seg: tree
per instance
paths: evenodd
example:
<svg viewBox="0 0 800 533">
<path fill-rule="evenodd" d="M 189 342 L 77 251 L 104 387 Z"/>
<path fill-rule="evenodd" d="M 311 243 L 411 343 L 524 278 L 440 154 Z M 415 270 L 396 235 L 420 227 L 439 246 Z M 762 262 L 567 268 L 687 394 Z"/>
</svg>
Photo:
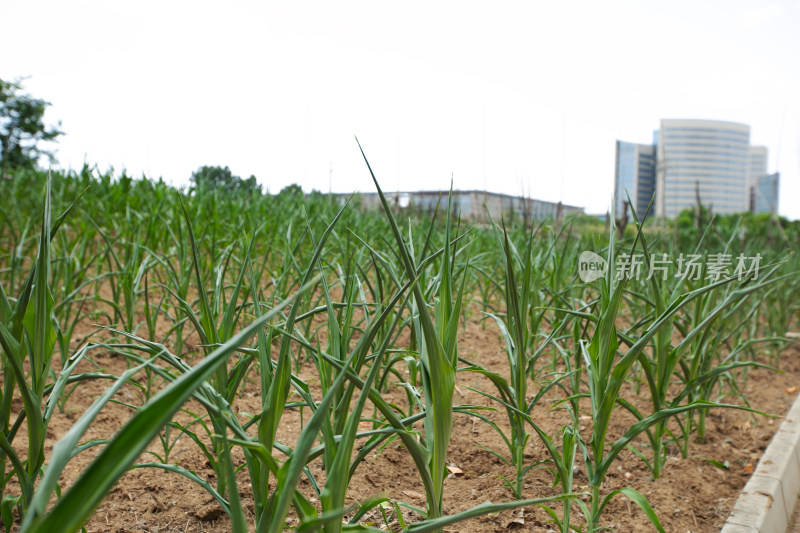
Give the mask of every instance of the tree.
<svg viewBox="0 0 800 533">
<path fill-rule="evenodd" d="M 626 229 L 628 222 L 628 212 L 630 205 L 627 199 L 623 203 L 623 212 L 621 217 L 619 217 L 615 220 L 615 224 L 617 231 L 617 236 L 618 240 L 622 240 L 624 237 Z"/>
<path fill-rule="evenodd" d="M 40 143 L 54 140 L 64 133 L 57 127 L 47 127 L 43 119 L 45 111 L 50 103 L 23 93 L 20 80 L 6 81 L 0 79 L 0 176 L 6 178 L 9 171 L 22 168 L 34 168 L 41 156 L 46 156 L 53 162 L 53 152 L 40 148 Z"/>
<path fill-rule="evenodd" d="M 223 167 L 215 166 L 202 166 L 196 171 L 192 173 L 191 180 L 194 185 L 197 189 L 205 188 L 207 189 L 220 188 L 228 191 L 261 192 L 261 187 L 257 182 L 255 176 L 251 176 L 246 180 L 232 174 L 231 170 L 227 166 Z"/>
</svg>

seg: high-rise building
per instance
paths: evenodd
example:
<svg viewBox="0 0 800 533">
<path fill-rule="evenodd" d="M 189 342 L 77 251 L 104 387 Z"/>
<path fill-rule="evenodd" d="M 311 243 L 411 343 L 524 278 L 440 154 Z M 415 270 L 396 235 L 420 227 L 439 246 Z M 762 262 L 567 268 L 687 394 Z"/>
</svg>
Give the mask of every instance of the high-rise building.
<svg viewBox="0 0 800 533">
<path fill-rule="evenodd" d="M 684 209 L 696 205 L 698 194 L 702 205 L 710 206 L 714 213 L 726 214 L 746 211 L 749 207 L 749 182 L 750 129 L 747 125 L 723 121 L 664 119 L 661 123 L 657 150 L 656 201 L 656 215 L 674 217 Z"/>
<path fill-rule="evenodd" d="M 673 217 L 683 210 L 697 205 L 698 200 L 715 213 L 726 214 L 750 210 L 754 212 L 776 211 L 778 202 L 778 175 L 767 175 L 767 147 L 750 145 L 750 128 L 746 125 L 727 121 L 683 119 L 663 119 L 658 130 L 653 131 L 653 145 L 646 145 L 617 141 L 615 180 L 615 211 L 621 213 L 623 202 L 629 194 L 638 213 L 643 214 L 651 197 L 655 192 L 655 215 Z"/>
<path fill-rule="evenodd" d="M 767 167 L 767 156 L 768 154 L 767 147 L 763 146 L 750 146 L 749 173 L 749 185 L 751 186 L 755 185 L 758 178 L 762 177 L 768 174 Z"/>
<path fill-rule="evenodd" d="M 773 213 L 777 212 L 778 202 L 779 173 L 768 175 L 767 164 L 767 158 L 768 152 L 766 146 L 750 146 L 750 160 L 748 181 L 749 193 L 749 208 L 752 213 Z"/>
<path fill-rule="evenodd" d="M 751 188 L 751 212 L 756 214 L 765 213 L 777 213 L 778 206 L 780 173 L 774 173 L 767 175 L 763 175 L 757 178 L 754 184 Z"/>
<path fill-rule="evenodd" d="M 617 141 L 616 154 L 615 185 L 615 212 L 617 217 L 621 217 L 624 210 L 623 203 L 630 197 L 631 203 L 639 218 L 644 217 L 655 188 L 655 146 L 651 145 Z"/>
</svg>

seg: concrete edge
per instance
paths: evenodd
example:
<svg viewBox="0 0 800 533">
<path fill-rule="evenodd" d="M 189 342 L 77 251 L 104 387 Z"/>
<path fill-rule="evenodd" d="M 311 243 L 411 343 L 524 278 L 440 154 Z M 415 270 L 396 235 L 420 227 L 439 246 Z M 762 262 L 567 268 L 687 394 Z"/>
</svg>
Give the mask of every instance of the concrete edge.
<svg viewBox="0 0 800 533">
<path fill-rule="evenodd" d="M 800 493 L 800 396 L 798 396 L 766 449 L 753 474 L 743 489 L 729 517 L 720 533 L 776 533 L 785 532 L 793 519 L 795 507 Z"/>
</svg>

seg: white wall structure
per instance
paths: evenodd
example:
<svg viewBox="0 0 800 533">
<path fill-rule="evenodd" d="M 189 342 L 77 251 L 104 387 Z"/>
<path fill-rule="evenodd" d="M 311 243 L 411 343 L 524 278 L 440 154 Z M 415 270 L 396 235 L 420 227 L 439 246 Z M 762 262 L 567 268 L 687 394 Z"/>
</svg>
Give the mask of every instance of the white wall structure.
<svg viewBox="0 0 800 533">
<path fill-rule="evenodd" d="M 454 212 L 458 214 L 465 220 L 481 223 L 489 223 L 489 217 L 499 224 L 502 216 L 506 221 L 519 217 L 526 222 L 540 222 L 545 220 L 559 218 L 559 210 L 562 216 L 584 213 L 584 208 L 518 196 L 475 190 L 463 191 L 453 190 Z M 385 192 L 386 199 L 392 206 L 432 214 L 439 203 L 439 216 L 446 212 L 449 191 L 425 191 L 399 192 Z M 380 209 L 381 205 L 378 193 L 359 193 L 357 201 L 363 209 L 369 210 Z M 343 198 L 347 195 L 336 195 Z"/>
</svg>

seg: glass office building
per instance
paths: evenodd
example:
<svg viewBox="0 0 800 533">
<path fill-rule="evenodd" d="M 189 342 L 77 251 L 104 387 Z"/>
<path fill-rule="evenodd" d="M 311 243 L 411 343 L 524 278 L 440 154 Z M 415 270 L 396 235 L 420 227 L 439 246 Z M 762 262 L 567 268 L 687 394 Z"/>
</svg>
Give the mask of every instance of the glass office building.
<svg viewBox="0 0 800 533">
<path fill-rule="evenodd" d="M 617 218 L 621 217 L 623 212 L 623 203 L 630 197 L 631 203 L 639 218 L 643 218 L 655 189 L 655 146 L 621 141 L 616 142 L 615 196 L 615 213 Z"/>
<path fill-rule="evenodd" d="M 749 208 L 752 213 L 776 212 L 777 208 L 777 176 L 769 176 L 767 170 L 767 158 L 768 152 L 766 146 L 751 146 L 750 151 L 749 174 L 748 178 L 749 196 Z M 774 206 L 774 210 L 769 208 Z"/>
<path fill-rule="evenodd" d="M 674 217 L 685 209 L 696 205 L 698 192 L 703 205 L 710 206 L 714 213 L 724 214 L 748 211 L 750 201 L 750 130 L 748 125 L 724 121 L 665 119 L 661 121 L 658 137 L 656 173 L 656 215 Z"/>
<path fill-rule="evenodd" d="M 623 203 L 629 195 L 638 214 L 643 217 L 651 198 L 655 194 L 655 215 L 661 217 L 674 217 L 684 209 L 696 207 L 698 193 L 701 203 L 715 213 L 724 214 L 750 211 L 756 213 L 777 212 L 779 187 L 779 174 L 767 174 L 768 149 L 764 146 L 750 146 L 750 126 L 727 121 L 683 119 L 664 119 L 653 133 L 652 145 L 616 141 L 615 194 L 615 212 L 621 217 Z"/>
<path fill-rule="evenodd" d="M 767 158 L 768 152 L 767 147 L 763 146 L 750 146 L 749 173 L 750 186 L 755 186 L 758 179 L 768 174 L 767 167 Z"/>
<path fill-rule="evenodd" d="M 759 177 L 751 189 L 751 211 L 756 214 L 765 213 L 777 213 L 778 208 L 779 188 L 779 172 Z"/>
</svg>

